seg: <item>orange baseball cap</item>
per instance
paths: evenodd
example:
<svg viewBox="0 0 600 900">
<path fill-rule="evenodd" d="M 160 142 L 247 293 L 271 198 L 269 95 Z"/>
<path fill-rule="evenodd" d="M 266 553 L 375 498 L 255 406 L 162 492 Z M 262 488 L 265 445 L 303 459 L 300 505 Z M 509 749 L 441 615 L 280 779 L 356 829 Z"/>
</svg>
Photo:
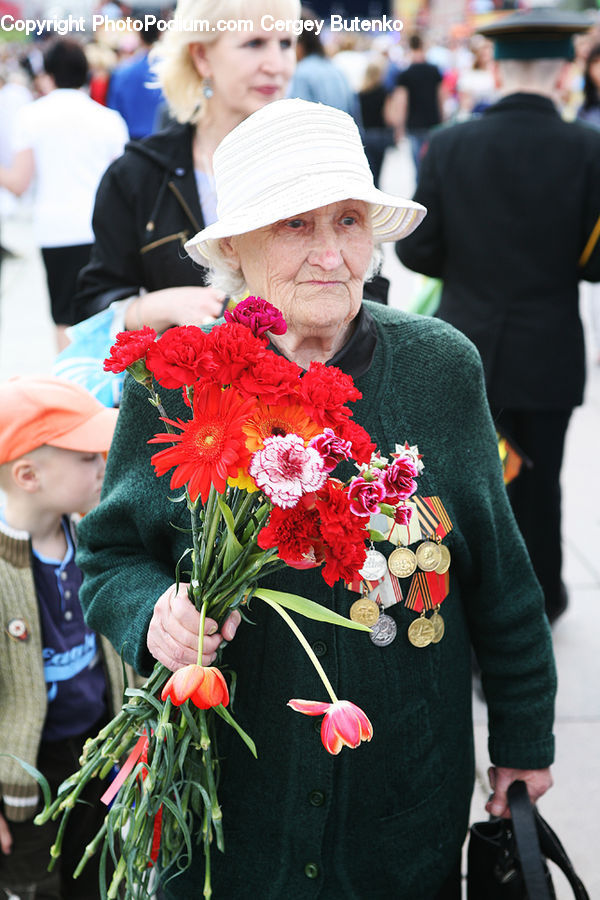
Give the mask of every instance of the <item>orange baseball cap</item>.
<svg viewBox="0 0 600 900">
<path fill-rule="evenodd" d="M 43 445 L 48 445 L 83 452 L 105 452 L 109 449 L 116 423 L 118 410 L 105 407 L 86 390 L 77 384 L 51 376 L 18 376 L 0 384 L 0 464 L 14 460 Z"/>
</svg>

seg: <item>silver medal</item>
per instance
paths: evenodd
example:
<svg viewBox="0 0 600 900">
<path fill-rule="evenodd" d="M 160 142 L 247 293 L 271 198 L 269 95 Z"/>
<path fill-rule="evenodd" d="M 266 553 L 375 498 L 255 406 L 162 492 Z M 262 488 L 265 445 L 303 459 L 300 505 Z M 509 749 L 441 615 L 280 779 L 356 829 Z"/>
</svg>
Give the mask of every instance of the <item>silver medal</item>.
<svg viewBox="0 0 600 900">
<path fill-rule="evenodd" d="M 387 571 L 387 562 L 385 556 L 377 550 L 369 549 L 366 553 L 366 558 L 362 568 L 359 571 L 359 575 L 366 580 L 371 581 L 377 580 L 383 577 Z"/>
<path fill-rule="evenodd" d="M 371 629 L 370 639 L 376 646 L 385 647 L 391 644 L 395 638 L 397 633 L 397 626 L 395 620 L 391 617 L 385 614 L 381 614 L 378 619 L 374 624 Z"/>
</svg>

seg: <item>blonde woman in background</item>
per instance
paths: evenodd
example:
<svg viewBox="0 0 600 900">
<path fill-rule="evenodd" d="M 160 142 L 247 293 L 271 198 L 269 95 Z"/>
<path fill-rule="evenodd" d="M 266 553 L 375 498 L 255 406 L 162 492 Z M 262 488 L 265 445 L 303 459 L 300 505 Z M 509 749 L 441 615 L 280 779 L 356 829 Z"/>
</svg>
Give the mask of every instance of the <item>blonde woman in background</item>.
<svg viewBox="0 0 600 900">
<path fill-rule="evenodd" d="M 123 154 L 106 172 L 97 194 L 93 220 L 95 239 L 91 260 L 80 275 L 74 318 L 78 322 L 121 300 L 126 329 L 136 329 L 148 324 L 160 332 L 173 325 L 206 323 L 220 315 L 225 298 L 224 292 L 205 286 L 205 270 L 192 262 L 182 248 L 188 238 L 217 219 L 212 162 L 213 151 L 223 138 L 246 117 L 272 101 L 283 98 L 295 66 L 295 37 L 291 31 L 262 28 L 264 15 L 288 23 L 301 17 L 299 0 L 226 0 L 217 6 L 209 0 L 180 0 L 173 15 L 179 26 L 166 32 L 153 53 L 160 84 L 176 123 L 139 142 L 130 143 Z M 235 22 L 252 20 L 253 29 L 241 27 L 219 33 L 220 21 Z M 203 21 L 203 30 L 194 30 L 193 24 Z"/>
</svg>

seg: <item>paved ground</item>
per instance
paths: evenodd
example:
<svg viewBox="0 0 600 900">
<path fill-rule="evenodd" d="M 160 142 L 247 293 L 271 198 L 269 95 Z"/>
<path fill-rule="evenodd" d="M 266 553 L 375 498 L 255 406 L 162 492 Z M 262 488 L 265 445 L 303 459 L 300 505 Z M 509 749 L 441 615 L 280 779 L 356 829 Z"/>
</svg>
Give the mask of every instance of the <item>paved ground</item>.
<svg viewBox="0 0 600 900">
<path fill-rule="evenodd" d="M 555 787 L 540 803 L 540 810 L 561 838 L 592 898 L 600 898 L 600 863 L 597 855 L 600 842 L 600 659 L 600 497 L 598 467 L 600 444 L 600 368 L 590 362 L 586 404 L 576 411 L 569 431 L 564 479 L 566 580 L 572 600 L 568 611 L 554 627 L 554 640 L 559 672 L 559 690 L 557 706 L 557 759 L 554 769 Z M 24 210 L 19 217 L 3 222 L 2 242 L 18 255 L 2 264 L 0 287 L 0 379 L 19 373 L 49 372 L 53 357 L 53 338 L 42 264 L 38 252 L 32 247 L 29 218 Z M 486 720 L 485 707 L 475 698 L 478 779 L 473 804 L 473 819 L 485 818 L 483 807 L 488 794 L 487 779 Z M 403 148 L 388 155 L 383 174 L 384 189 L 411 196 L 413 177 L 409 154 Z M 421 280 L 404 270 L 391 254 L 386 254 L 385 271 L 392 279 L 392 304 L 407 308 Z M 558 900 L 567 900 L 572 896 L 561 875 L 555 875 Z"/>
</svg>

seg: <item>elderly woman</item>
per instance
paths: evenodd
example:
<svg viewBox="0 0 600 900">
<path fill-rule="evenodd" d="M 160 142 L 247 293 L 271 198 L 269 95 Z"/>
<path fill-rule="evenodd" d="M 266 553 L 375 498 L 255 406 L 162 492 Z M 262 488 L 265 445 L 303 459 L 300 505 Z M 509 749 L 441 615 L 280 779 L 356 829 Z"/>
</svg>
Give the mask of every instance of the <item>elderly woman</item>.
<svg viewBox="0 0 600 900">
<path fill-rule="evenodd" d="M 468 340 L 446 324 L 363 302 L 361 292 L 379 242 L 399 239 L 414 229 L 426 211 L 419 205 L 376 190 L 355 124 L 344 112 L 298 100 L 281 100 L 254 114 L 229 134 L 214 155 L 219 201 L 217 221 L 188 242 L 189 253 L 210 266 L 214 284 L 268 298 L 285 315 L 288 331 L 270 338 L 275 350 L 305 367 L 313 360 L 334 364 L 353 376 L 362 394 L 354 414 L 384 453 L 399 443 L 416 444 L 425 464 L 418 493 L 441 500 L 453 526 L 445 540 L 452 554 L 448 594 L 443 603 L 446 636 L 427 646 L 414 645 L 407 630 L 419 615 L 406 604 L 408 583 L 403 581 L 404 600 L 385 610 L 397 625 L 397 639 L 380 647 L 356 633 L 308 620 L 302 627 L 342 691 L 370 713 L 375 739 L 354 751 L 328 757 L 313 733 L 313 721 L 285 710 L 288 698 L 315 696 L 315 676 L 303 670 L 286 630 L 260 607 L 252 610 L 256 628 L 244 620 L 224 654 L 239 675 L 235 714 L 256 740 L 260 754 L 255 762 L 231 730 L 219 736 L 227 855 L 213 854 L 213 884 L 216 898 L 381 898 L 453 900 L 460 897 L 460 854 L 468 823 L 474 764 L 471 712 L 471 645 L 478 656 L 489 712 L 492 795 L 487 808 L 499 816 L 507 812 L 506 788 L 515 777 L 525 780 L 534 801 L 551 785 L 554 665 L 543 599 L 507 501 L 478 354 Z M 140 671 L 149 672 L 156 658 L 174 670 L 196 660 L 198 616 L 183 584 L 176 593 L 171 572 L 186 542 L 168 520 L 178 523 L 165 481 L 153 476 L 145 444 L 157 425 L 142 388 L 129 382 L 108 463 L 103 501 L 82 523 L 79 561 L 86 574 L 82 599 L 91 626 L 106 633 Z M 316 570 L 286 570 L 268 585 L 311 597 L 345 615 L 357 595 L 338 585 L 329 590 Z M 197 859 L 187 872 L 167 885 L 167 897 L 198 897 L 203 860 Z M 205 665 L 213 661 L 221 636 L 231 641 L 240 617 L 206 625 Z M 164 403 L 171 418 L 184 413 L 180 392 L 165 391 Z"/>
</svg>

